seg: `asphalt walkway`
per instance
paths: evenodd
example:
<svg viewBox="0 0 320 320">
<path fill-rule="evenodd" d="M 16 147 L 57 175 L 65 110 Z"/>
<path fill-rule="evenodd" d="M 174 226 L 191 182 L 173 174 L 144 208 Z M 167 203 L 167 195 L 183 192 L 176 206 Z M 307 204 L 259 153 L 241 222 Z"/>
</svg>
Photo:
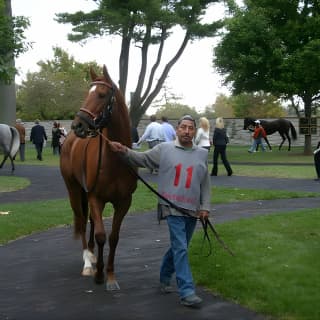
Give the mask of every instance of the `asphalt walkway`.
<svg viewBox="0 0 320 320">
<path fill-rule="evenodd" d="M 105 292 L 104 287 L 94 284 L 93 279 L 81 277 L 82 257 L 80 241 L 72 240 L 72 226 L 63 226 L 22 238 L 0 247 L 0 319 L 22 319 L 26 320 L 49 319 L 85 319 L 89 317 L 96 319 L 126 320 L 137 319 L 169 320 L 174 319 L 261 320 L 267 318 L 243 307 L 225 300 L 199 287 L 196 292 L 205 300 L 200 310 L 189 309 L 180 305 L 177 293 L 162 296 L 158 289 L 158 275 L 161 257 L 168 246 L 168 236 L 166 223 L 157 224 L 156 215 L 154 211 L 136 215 L 128 214 L 123 223 L 116 258 L 116 272 L 121 290 L 116 292 Z M 66 198 L 67 193 L 58 168 L 17 165 L 15 175 L 29 178 L 32 184 L 26 189 L 8 193 L 0 193 L 0 206 L 5 203 Z M 214 205 L 213 220 L 218 223 L 234 219 L 247 218 L 260 214 L 271 214 L 275 212 L 296 210 L 306 208 L 319 207 L 319 198 L 244 202 L 228 204 Z M 232 176 L 219 176 L 212 179 L 213 185 L 243 188 L 270 189 L 319 192 L 320 184 L 312 180 L 294 179 L 267 179 Z M 156 181 L 157 177 L 141 170 L 142 175 L 148 180 Z M 11 175 L 10 168 L 5 166 L 0 172 L 0 176 Z M 111 219 L 105 219 L 106 231 L 110 230 Z"/>
</svg>

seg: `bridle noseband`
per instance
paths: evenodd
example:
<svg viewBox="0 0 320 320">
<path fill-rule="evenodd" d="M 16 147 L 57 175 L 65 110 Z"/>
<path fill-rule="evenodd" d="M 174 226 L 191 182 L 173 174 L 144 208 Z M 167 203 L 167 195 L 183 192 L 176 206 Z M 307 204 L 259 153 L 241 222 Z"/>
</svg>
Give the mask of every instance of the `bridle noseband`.
<svg viewBox="0 0 320 320">
<path fill-rule="evenodd" d="M 89 110 L 85 107 L 80 108 L 80 110 L 76 115 L 82 120 L 89 126 L 88 131 L 88 136 L 91 137 L 97 136 L 102 128 L 107 127 L 110 117 L 112 113 L 113 106 L 115 99 L 115 87 L 113 83 L 112 84 L 102 81 L 95 81 L 90 84 L 91 87 L 95 85 L 101 85 L 105 86 L 111 90 L 111 94 L 107 96 L 106 103 L 102 110 L 99 114 L 95 114 Z"/>
</svg>

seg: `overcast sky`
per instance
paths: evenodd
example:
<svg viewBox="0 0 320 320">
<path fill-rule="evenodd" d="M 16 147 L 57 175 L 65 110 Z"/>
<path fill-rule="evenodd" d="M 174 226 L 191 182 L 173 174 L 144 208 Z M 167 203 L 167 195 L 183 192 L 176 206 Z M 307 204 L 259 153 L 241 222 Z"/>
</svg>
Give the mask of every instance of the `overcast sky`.
<svg viewBox="0 0 320 320">
<path fill-rule="evenodd" d="M 118 78 L 118 58 L 120 50 L 120 42 L 118 38 L 112 37 L 89 40 L 86 45 L 82 46 L 78 44 L 72 43 L 67 40 L 67 33 L 71 31 L 71 26 L 60 24 L 54 21 L 55 13 L 66 12 L 72 13 L 81 10 L 86 12 L 97 8 L 93 0 L 11 0 L 13 15 L 23 15 L 30 19 L 31 25 L 26 32 L 27 41 L 33 42 L 33 48 L 16 60 L 16 66 L 21 74 L 16 80 L 20 83 L 28 71 L 38 71 L 37 62 L 41 60 L 49 60 L 53 58 L 53 47 L 58 46 L 64 49 L 78 61 L 85 62 L 94 60 L 101 65 L 106 64 L 112 78 L 117 84 Z M 183 97 L 180 102 L 197 108 L 197 110 L 203 110 L 205 106 L 213 104 L 217 95 L 221 93 L 228 94 L 227 89 L 221 85 L 221 79 L 214 71 L 212 63 L 214 39 L 205 39 L 188 45 L 182 56 L 171 70 L 166 84 L 175 95 Z M 140 58 L 139 54 L 140 50 L 136 50 L 131 55 L 129 70 L 128 92 L 134 91 Z M 170 42 L 165 44 L 166 61 L 175 53 L 182 40 L 182 35 L 178 30 Z M 210 17 L 223 15 L 223 10 L 215 8 L 210 11 Z"/>
</svg>

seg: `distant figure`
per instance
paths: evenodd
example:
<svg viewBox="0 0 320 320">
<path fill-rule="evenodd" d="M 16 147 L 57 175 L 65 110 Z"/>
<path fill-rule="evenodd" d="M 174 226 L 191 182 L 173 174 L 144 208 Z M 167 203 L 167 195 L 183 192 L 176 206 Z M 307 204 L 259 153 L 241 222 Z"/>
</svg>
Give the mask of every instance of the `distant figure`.
<svg viewBox="0 0 320 320">
<path fill-rule="evenodd" d="M 156 145 L 160 143 L 165 141 L 165 138 L 162 125 L 157 122 L 156 121 L 156 117 L 157 116 L 154 115 L 150 116 L 150 124 L 146 127 L 145 131 L 137 143 L 137 145 L 139 145 L 144 141 L 148 142 L 149 149 L 151 149 Z"/>
<path fill-rule="evenodd" d="M 18 130 L 20 138 L 20 142 L 19 151 L 20 161 L 25 161 L 25 137 L 26 131 L 25 133 L 25 128 L 21 120 L 22 119 L 16 119 L 16 121 L 15 128 Z"/>
<path fill-rule="evenodd" d="M 176 136 L 176 132 L 173 126 L 168 122 L 168 118 L 166 116 L 162 116 L 161 119 L 162 123 L 160 124 L 162 125 L 165 138 L 166 143 L 167 142 L 175 140 Z"/>
<path fill-rule="evenodd" d="M 195 139 L 195 144 L 208 150 L 209 152 L 211 147 L 210 142 L 210 137 L 209 139 L 210 131 L 210 124 L 207 118 L 203 117 L 202 116 L 199 120 L 199 128 L 197 129 L 197 133 Z"/>
<path fill-rule="evenodd" d="M 67 130 L 58 123 L 58 125 L 60 132 L 59 147 L 59 154 L 60 154 L 62 146 L 66 138 L 67 134 Z"/>
<path fill-rule="evenodd" d="M 219 117 L 216 119 L 216 123 L 213 135 L 213 143 L 214 147 L 213 160 L 213 167 L 212 169 L 211 176 L 217 176 L 218 170 L 218 158 L 220 154 L 221 158 L 227 172 L 228 176 L 231 176 L 233 172 L 230 165 L 226 155 L 226 148 L 229 141 L 226 130 L 224 127 L 224 123 L 223 118 Z"/>
<path fill-rule="evenodd" d="M 260 124 L 260 120 L 256 120 L 255 123 L 255 127 L 253 135 L 253 142 L 251 147 L 248 151 L 249 153 L 256 152 L 258 146 L 261 145 L 261 147 L 262 151 L 266 151 L 266 149 L 261 139 L 266 137 L 266 133 L 264 129 Z"/>
<path fill-rule="evenodd" d="M 139 140 L 139 136 L 138 132 L 137 127 L 132 126 L 131 129 L 131 135 L 132 143 L 137 143 Z"/>
<path fill-rule="evenodd" d="M 53 150 L 53 155 L 58 155 L 61 153 L 59 152 L 60 146 L 60 139 L 61 133 L 58 122 L 54 121 L 52 131 L 52 141 L 51 145 Z"/>
<path fill-rule="evenodd" d="M 317 145 L 317 147 L 315 151 L 314 152 L 314 162 L 317 175 L 317 179 L 316 177 L 315 181 L 320 181 L 320 140 Z"/>
<path fill-rule="evenodd" d="M 37 159 L 41 161 L 42 161 L 42 152 L 44 143 L 47 139 L 47 134 L 46 136 L 45 128 L 41 125 L 39 124 L 39 120 L 36 120 L 35 123 L 36 124 L 32 127 L 30 136 L 30 140 L 35 146 L 37 153 Z"/>
</svg>

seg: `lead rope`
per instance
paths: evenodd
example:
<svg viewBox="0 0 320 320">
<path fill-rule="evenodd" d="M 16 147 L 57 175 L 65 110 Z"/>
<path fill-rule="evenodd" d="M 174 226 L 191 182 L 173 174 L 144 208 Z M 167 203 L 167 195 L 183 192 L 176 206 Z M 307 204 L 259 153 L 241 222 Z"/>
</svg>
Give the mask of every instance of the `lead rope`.
<svg viewBox="0 0 320 320">
<path fill-rule="evenodd" d="M 210 256 L 212 252 L 212 245 L 208 232 L 208 227 L 212 232 L 219 243 L 231 256 L 236 256 L 220 237 L 219 235 L 208 218 L 207 219 L 197 218 L 198 219 L 199 219 L 202 225 L 204 233 L 204 237 L 203 240 L 207 239 L 209 246 L 209 252 L 207 256 Z M 184 209 L 179 207 L 159 193 L 148 183 L 144 180 L 130 164 L 128 164 L 128 166 L 133 175 L 139 179 L 148 189 L 160 198 L 165 201 L 168 205 L 181 213 L 190 217 L 192 217 L 187 210 Z M 99 131 L 100 136 L 109 144 L 112 142 L 105 136 L 100 132 Z"/>
</svg>

